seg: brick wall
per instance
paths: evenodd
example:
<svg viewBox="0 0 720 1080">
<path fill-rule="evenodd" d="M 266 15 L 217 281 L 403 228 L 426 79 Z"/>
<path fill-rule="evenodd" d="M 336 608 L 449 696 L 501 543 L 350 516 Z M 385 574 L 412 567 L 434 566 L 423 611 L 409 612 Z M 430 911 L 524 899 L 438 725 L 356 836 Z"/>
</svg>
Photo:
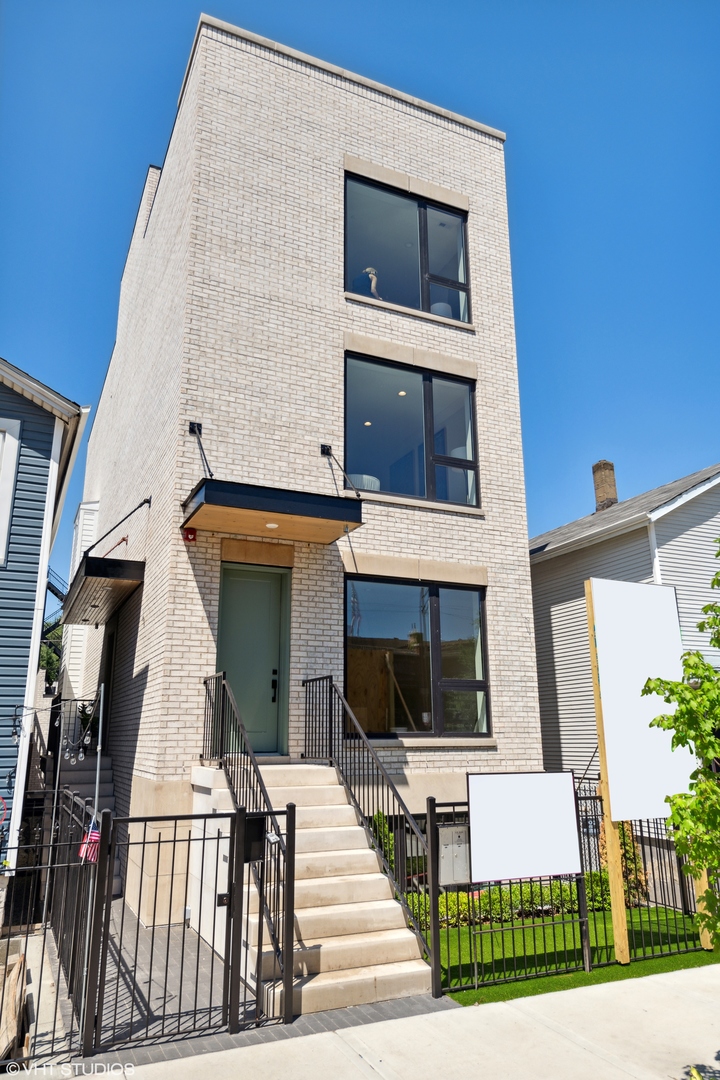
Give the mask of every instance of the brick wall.
<svg viewBox="0 0 720 1080">
<path fill-rule="evenodd" d="M 127 558 L 146 558 L 147 566 L 132 676 L 147 670 L 141 734 L 133 769 L 147 777 L 182 780 L 199 751 L 202 719 L 202 677 L 215 669 L 221 535 L 199 532 L 197 544 L 185 545 L 180 536 L 181 503 L 203 474 L 196 441 L 186 433 L 189 420 L 200 420 L 210 465 L 218 478 L 335 494 L 333 475 L 318 446 L 328 441 L 342 457 L 344 414 L 344 334 L 349 331 L 445 354 L 472 364 L 477 372 L 477 433 L 484 518 L 455 511 L 364 502 L 365 525 L 352 536 L 357 551 L 478 563 L 488 568 L 487 625 L 495 751 L 434 750 L 383 752 L 398 768 L 412 753 L 411 768 L 465 768 L 471 760 L 489 768 L 541 768 L 503 154 L 501 139 L 209 25 L 201 30 L 159 186 L 151 174 L 123 281 L 117 343 L 91 439 L 85 499 L 100 499 L 98 535 L 148 493 L 154 504 L 131 519 Z M 343 281 L 344 154 L 352 154 L 468 195 L 468 239 L 473 329 L 346 300 Z M 339 548 L 297 544 L 292 589 L 290 700 L 290 748 L 301 748 L 303 676 L 330 673 L 343 676 L 343 571 Z"/>
</svg>

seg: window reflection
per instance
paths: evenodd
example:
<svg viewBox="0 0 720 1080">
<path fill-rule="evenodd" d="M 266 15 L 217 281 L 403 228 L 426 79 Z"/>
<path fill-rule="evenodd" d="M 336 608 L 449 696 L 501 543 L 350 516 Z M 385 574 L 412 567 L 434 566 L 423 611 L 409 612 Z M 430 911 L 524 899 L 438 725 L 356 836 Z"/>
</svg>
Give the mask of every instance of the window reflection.
<svg viewBox="0 0 720 1080">
<path fill-rule="evenodd" d="M 473 461 L 473 449 L 470 387 L 465 384 L 433 377 L 433 406 L 434 452 L 439 455 Z"/>
<path fill-rule="evenodd" d="M 469 317 L 466 293 L 443 285 L 431 283 L 429 287 L 430 299 L 430 310 L 432 314 L 468 323 Z"/>
<path fill-rule="evenodd" d="M 429 272 L 434 275 L 465 284 L 466 280 L 463 219 L 458 215 L 428 207 L 427 212 L 427 225 Z"/>
<path fill-rule="evenodd" d="M 486 692 L 473 690 L 461 691 L 443 691 L 444 734 L 473 733 L 484 734 L 488 733 Z"/>
<path fill-rule="evenodd" d="M 420 373 L 369 361 L 347 358 L 346 471 L 356 488 L 425 497 L 425 452 L 423 400 L 423 379 Z"/>
<path fill-rule="evenodd" d="M 346 205 L 346 287 L 348 291 L 416 309 L 421 307 L 418 208 L 415 200 L 348 178 Z"/>
<path fill-rule="evenodd" d="M 347 580 L 347 694 L 349 703 L 364 731 L 376 734 L 391 732 L 429 732 L 432 728 L 429 615 L 429 595 L 426 586 Z"/>
<path fill-rule="evenodd" d="M 444 501 L 473 506 L 477 505 L 476 479 L 474 471 L 469 469 L 454 468 L 441 465 L 436 465 L 435 470 L 435 498 L 439 501 Z"/>
<path fill-rule="evenodd" d="M 476 591 L 446 588 L 439 588 L 440 606 L 441 674 L 443 679 L 467 679 L 483 681 L 484 677 L 484 666 L 483 661 L 480 594 Z"/>
</svg>

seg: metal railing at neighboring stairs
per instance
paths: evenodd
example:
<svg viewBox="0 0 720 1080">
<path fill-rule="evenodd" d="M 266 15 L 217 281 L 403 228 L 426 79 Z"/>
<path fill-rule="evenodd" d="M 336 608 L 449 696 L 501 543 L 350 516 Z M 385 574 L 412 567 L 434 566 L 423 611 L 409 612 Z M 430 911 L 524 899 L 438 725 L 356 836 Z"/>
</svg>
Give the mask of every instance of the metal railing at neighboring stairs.
<svg viewBox="0 0 720 1080">
<path fill-rule="evenodd" d="M 378 852 L 385 871 L 393 884 L 397 898 L 403 907 L 410 925 L 418 936 L 426 953 L 430 956 L 430 942 L 428 912 L 428 847 L 424 836 L 343 695 L 330 675 L 304 680 L 305 694 L 305 759 L 328 760 L 337 768 L 352 803 L 360 814 L 373 847 Z"/>
<path fill-rule="evenodd" d="M 231 688 L 223 671 L 204 679 L 206 694 L 202 760 L 217 763 L 224 771 L 235 809 L 244 808 L 248 814 L 264 814 L 266 825 L 264 840 L 267 856 L 261 863 L 248 859 L 263 906 L 266 921 L 260 920 L 257 954 L 261 958 L 263 930 L 268 932 L 278 968 L 282 975 L 285 1023 L 292 1022 L 293 1012 L 294 891 L 295 879 L 295 805 L 289 803 L 286 809 L 286 828 L 284 834 L 272 805 Z M 258 968 L 258 981 L 263 974 Z"/>
<path fill-rule="evenodd" d="M 68 583 L 50 567 L 48 568 L 47 585 L 50 592 L 62 603 L 64 602 L 69 588 Z"/>
</svg>

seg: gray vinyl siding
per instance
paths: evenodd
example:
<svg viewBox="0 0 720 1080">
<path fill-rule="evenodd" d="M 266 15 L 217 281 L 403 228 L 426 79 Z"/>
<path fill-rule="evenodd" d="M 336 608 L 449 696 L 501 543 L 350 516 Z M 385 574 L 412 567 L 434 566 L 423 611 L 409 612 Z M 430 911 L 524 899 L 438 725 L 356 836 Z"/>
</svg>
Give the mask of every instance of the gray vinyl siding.
<svg viewBox="0 0 720 1080">
<path fill-rule="evenodd" d="M 647 529 L 643 528 L 566 555 L 534 563 L 531 568 L 544 762 L 546 769 L 552 771 L 572 769 L 578 779 L 587 773 L 588 779 L 597 777 L 596 731 L 584 585 L 585 579 L 592 577 L 641 582 L 652 582 L 652 563 Z"/>
<path fill-rule="evenodd" d="M 676 588 L 683 645 L 688 650 L 701 650 L 713 665 L 720 668 L 720 650 L 708 648 L 708 634 L 700 634 L 696 624 L 702 617 L 702 606 L 720 599 L 720 591 L 709 588 L 712 578 L 720 569 L 720 561 L 714 557 L 719 547 L 716 542 L 720 534 L 720 484 L 659 519 L 655 526 L 662 583 Z"/>
<path fill-rule="evenodd" d="M 54 425 L 54 416 L 0 383 L 0 417 L 21 420 L 20 448 L 10 527 L 7 562 L 0 569 L 0 793 L 11 810 L 12 792 L 6 778 L 16 764 L 17 750 L 11 737 L 13 711 L 24 703 L 29 663 L 37 664 L 38 657 L 30 657 L 30 647 Z"/>
</svg>

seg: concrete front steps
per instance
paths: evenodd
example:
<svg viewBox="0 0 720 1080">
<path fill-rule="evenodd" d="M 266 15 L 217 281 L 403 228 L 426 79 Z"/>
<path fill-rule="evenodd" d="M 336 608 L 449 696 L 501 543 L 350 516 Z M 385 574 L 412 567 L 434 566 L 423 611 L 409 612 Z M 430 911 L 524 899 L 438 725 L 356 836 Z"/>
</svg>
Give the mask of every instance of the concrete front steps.
<svg viewBox="0 0 720 1080">
<path fill-rule="evenodd" d="M 402 909 L 361 824 L 333 767 L 299 764 L 262 764 L 261 770 L 273 808 L 282 809 L 291 801 L 297 805 L 295 912 L 295 933 L 293 1010 L 297 1015 L 430 992 L 430 969 L 423 959 L 416 935 L 408 928 Z M 272 951 L 263 949 L 262 975 L 267 990 L 282 1009 L 282 991 Z M 258 914 L 250 914 L 250 941 L 256 940 Z"/>
</svg>

